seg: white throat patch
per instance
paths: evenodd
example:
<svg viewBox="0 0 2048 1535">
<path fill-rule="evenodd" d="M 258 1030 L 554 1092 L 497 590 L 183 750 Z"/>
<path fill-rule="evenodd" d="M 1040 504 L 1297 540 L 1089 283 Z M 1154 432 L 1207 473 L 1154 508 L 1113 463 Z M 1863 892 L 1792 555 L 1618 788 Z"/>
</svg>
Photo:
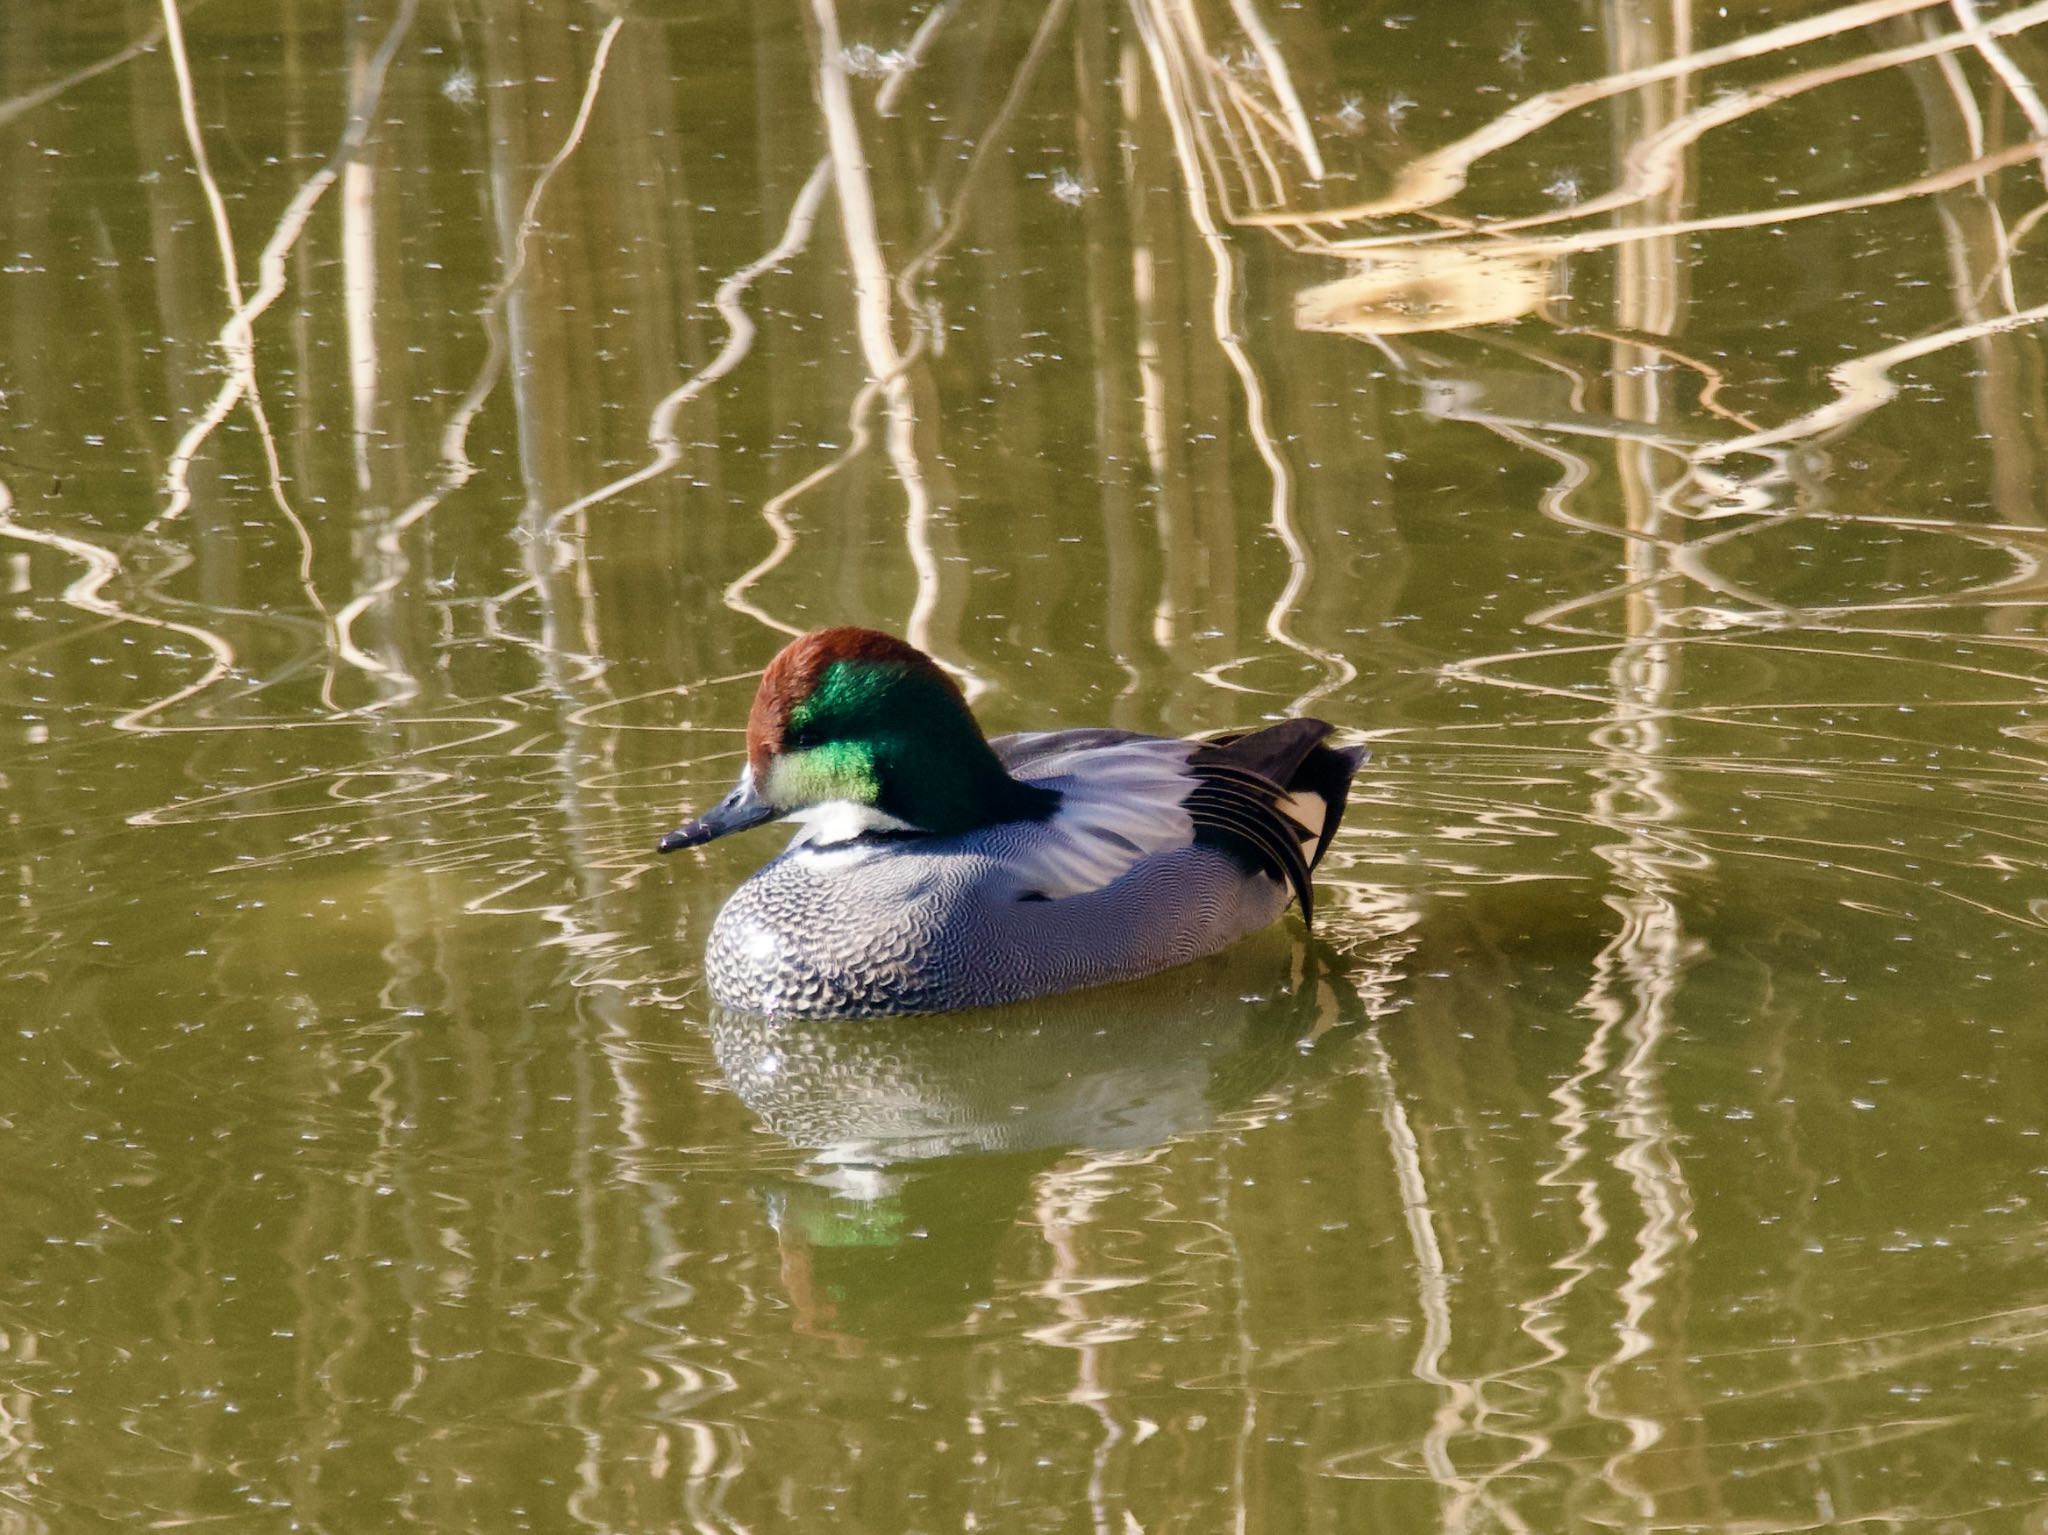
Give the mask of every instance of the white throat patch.
<svg viewBox="0 0 2048 1535">
<path fill-rule="evenodd" d="M 811 805 L 790 813 L 784 819 L 798 823 L 800 828 L 790 847 L 823 847 L 849 842 L 873 831 L 913 831 L 917 828 L 874 807 L 843 799 Z"/>
</svg>

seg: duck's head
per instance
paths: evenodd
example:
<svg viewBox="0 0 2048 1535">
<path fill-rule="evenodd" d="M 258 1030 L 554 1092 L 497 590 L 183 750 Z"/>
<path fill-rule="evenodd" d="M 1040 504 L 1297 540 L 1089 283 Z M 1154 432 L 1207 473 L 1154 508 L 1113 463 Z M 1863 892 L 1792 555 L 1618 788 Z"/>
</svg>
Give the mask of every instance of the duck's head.
<svg viewBox="0 0 2048 1535">
<path fill-rule="evenodd" d="M 802 635 L 777 654 L 763 675 L 747 723 L 747 766 L 736 786 L 717 806 L 660 839 L 659 852 L 673 852 L 785 816 L 807 821 L 813 841 L 836 842 L 876 831 L 950 835 L 993 823 L 1049 815 L 1058 795 L 1011 779 L 989 746 L 956 683 L 923 652 L 888 633 L 854 627 L 833 627 Z"/>
</svg>

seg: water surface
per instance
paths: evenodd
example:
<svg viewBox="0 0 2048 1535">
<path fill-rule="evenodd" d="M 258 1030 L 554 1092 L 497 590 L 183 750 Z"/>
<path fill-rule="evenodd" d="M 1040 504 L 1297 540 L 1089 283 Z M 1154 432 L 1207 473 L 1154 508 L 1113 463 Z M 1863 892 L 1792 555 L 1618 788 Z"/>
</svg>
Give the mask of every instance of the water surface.
<svg viewBox="0 0 2048 1535">
<path fill-rule="evenodd" d="M 1378 7 L 1230 0 L 655 5 L 29 1 L 0 7 L 0 707 L 7 927 L 0 935 L 0 1532 L 104 1528 L 672 1530 L 2048 1530 L 2048 1050 L 2041 999 L 2048 906 L 2048 361 L 2041 350 L 2048 6 L 1931 3 Z M 1375 752 L 1321 880 L 1317 916 L 1156 981 L 966 1019 L 778 1029 L 713 1011 L 697 970 L 710 915 L 776 833 L 658 862 L 653 840 L 731 781 L 754 676 L 791 632 L 832 621 L 903 631 L 956 671 L 992 729 L 1095 724 L 1184 733 L 1315 711 Z"/>
</svg>

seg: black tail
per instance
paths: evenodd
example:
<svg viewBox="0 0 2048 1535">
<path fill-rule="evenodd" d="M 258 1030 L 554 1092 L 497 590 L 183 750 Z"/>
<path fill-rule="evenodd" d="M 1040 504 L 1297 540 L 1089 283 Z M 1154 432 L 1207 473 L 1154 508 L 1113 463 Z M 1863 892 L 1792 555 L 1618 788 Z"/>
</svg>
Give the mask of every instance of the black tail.
<svg viewBox="0 0 2048 1535">
<path fill-rule="evenodd" d="M 1326 805 L 1324 821 L 1315 851 L 1309 861 L 1312 869 L 1318 865 L 1329 847 L 1347 807 L 1349 790 L 1356 774 L 1371 754 L 1366 746 L 1331 747 L 1319 744 L 1303 761 L 1288 786 L 1291 792 L 1307 791 L 1318 795 Z"/>
</svg>

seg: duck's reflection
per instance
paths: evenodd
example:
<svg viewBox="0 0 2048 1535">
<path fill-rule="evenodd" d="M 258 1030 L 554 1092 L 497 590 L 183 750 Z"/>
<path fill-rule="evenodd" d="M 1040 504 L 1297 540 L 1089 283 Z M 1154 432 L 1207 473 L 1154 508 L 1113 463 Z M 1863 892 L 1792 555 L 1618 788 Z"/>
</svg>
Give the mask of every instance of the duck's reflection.
<svg viewBox="0 0 2048 1535">
<path fill-rule="evenodd" d="M 738 1095 L 771 1129 L 811 1154 L 801 1169 L 765 1192 L 789 1298 L 808 1331 L 865 1336 L 945 1329 L 990 1292 L 999 1249 L 1039 1174 L 1075 1147 L 1104 1152 L 1143 1148 L 1202 1128 L 1277 1083 L 1304 1040 L 1337 1021 L 1341 998 L 1313 951 L 1274 931 L 1195 965 L 1143 982 L 979 1013 L 849 1022 L 782 1021 L 722 1013 L 711 1020 L 715 1059 Z"/>
<path fill-rule="evenodd" d="M 1599 888 L 1571 879 L 1472 887 L 1413 913 L 1393 899 L 1351 912 L 1351 952 L 1342 956 L 1274 929 L 1209 960 L 1138 983 L 980 1013 L 854 1022 L 784 1022 L 726 1014 L 712 1020 L 715 1056 L 727 1080 L 767 1127 L 807 1153 L 804 1163 L 763 1190 L 780 1249 L 784 1287 L 804 1330 L 849 1340 L 954 1331 L 993 1290 L 1002 1244 L 1046 1185 L 1043 1175 L 1071 1154 L 1127 1154 L 1200 1132 L 1225 1116 L 1336 1074 L 1414 1069 L 1414 1085 L 1448 1122 L 1472 1119 L 1458 1041 L 1473 1040 L 1471 1059 L 1512 1060 L 1527 1027 L 1580 1011 L 1618 921 Z M 1376 1018 L 1388 1026 L 1369 1051 L 1351 1026 Z M 1579 1047 L 1567 1043 L 1551 1067 L 1582 1070 Z M 1559 1097 L 1565 1115 L 1584 1111 Z"/>
</svg>

